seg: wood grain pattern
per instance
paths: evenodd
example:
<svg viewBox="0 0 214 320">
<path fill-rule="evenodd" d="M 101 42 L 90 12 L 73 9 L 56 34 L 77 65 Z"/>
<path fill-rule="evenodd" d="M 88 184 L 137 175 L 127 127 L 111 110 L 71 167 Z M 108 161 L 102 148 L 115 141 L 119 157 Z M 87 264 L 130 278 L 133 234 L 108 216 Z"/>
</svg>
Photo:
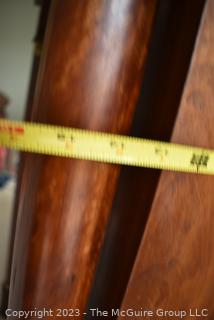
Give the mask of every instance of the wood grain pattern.
<svg viewBox="0 0 214 320">
<path fill-rule="evenodd" d="M 126 133 L 130 126 L 138 94 L 147 52 L 148 45 L 156 7 L 156 0 L 149 1 L 145 0 L 86 0 L 82 1 L 70 0 L 55 0 L 52 5 L 47 35 L 45 41 L 45 49 L 40 70 L 32 114 L 32 120 L 54 124 L 121 133 Z M 111 205 L 119 170 L 118 166 L 46 156 L 34 156 L 29 157 L 25 164 L 28 168 L 28 177 L 19 207 L 11 280 L 9 307 L 33 309 L 37 307 L 78 308 L 83 311 L 87 300 L 96 265 L 98 255 Z"/>
<path fill-rule="evenodd" d="M 188 312 L 190 307 L 194 313 L 197 308 L 199 313 L 202 309 L 208 309 L 208 319 L 213 319 L 214 315 L 213 295 L 214 289 L 214 239 L 213 235 L 214 223 L 213 213 L 214 209 L 214 200 L 213 195 L 214 177 L 180 173 L 162 172 L 161 177 L 146 228 L 123 303 L 122 309 L 133 308 L 137 311 L 141 308 L 148 310 L 155 310 L 159 308 L 166 310 L 187 310 L 187 315 L 185 319 L 193 319 Z M 214 77 L 214 0 L 208 0 L 203 16 L 195 49 L 173 134 L 172 138 L 173 142 L 188 144 L 204 147 L 214 148 L 214 133 L 213 129 L 214 109 L 214 93 L 213 89 Z M 118 317 L 124 320 L 129 317 Z M 160 318 L 154 315 L 153 319 Z"/>
<path fill-rule="evenodd" d="M 151 139 L 169 141 L 172 133 L 173 127 L 188 69 L 202 13 L 204 2 L 199 0 L 177 1 L 165 0 L 159 2 L 146 67 L 140 97 L 134 118 L 130 135 Z M 120 307 L 131 272 L 154 196 L 161 171 L 142 168 L 122 167 L 118 186 L 114 201 L 110 220 L 108 226 L 97 272 L 88 308 L 98 307 L 102 310 L 109 310 Z M 87 319 L 91 319 L 90 312 Z"/>
</svg>

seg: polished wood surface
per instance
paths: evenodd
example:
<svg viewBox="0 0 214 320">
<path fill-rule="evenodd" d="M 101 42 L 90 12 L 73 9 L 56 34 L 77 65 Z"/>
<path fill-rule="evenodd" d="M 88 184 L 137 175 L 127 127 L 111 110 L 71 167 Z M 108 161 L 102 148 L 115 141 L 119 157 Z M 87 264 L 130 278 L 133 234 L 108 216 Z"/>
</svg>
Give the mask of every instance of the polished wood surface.
<svg viewBox="0 0 214 320">
<path fill-rule="evenodd" d="M 154 311 L 160 308 L 166 310 L 182 310 L 187 311 L 186 319 L 199 318 L 190 316 L 189 310 L 200 313 L 202 309 L 208 309 L 208 315 L 206 319 L 214 319 L 214 306 L 213 302 L 214 286 L 214 239 L 213 235 L 214 225 L 214 199 L 213 195 L 214 177 L 192 174 L 163 172 L 161 176 L 144 235 L 138 253 L 122 306 L 122 309 L 132 308 L 137 310 L 141 308 Z M 173 142 L 205 147 L 214 148 L 214 132 L 213 128 L 214 110 L 214 92 L 213 88 L 214 74 L 214 0 L 208 0 L 204 12 L 187 80 L 172 137 Z M 163 318 L 177 319 L 176 315 L 172 317 L 167 316 Z M 126 315 L 120 319 L 130 319 Z M 160 319 L 157 315 L 151 319 Z M 150 319 L 147 315 L 145 319 Z"/>
<path fill-rule="evenodd" d="M 35 96 L 31 120 L 40 122 L 119 133 L 126 133 L 130 126 L 138 95 L 148 49 L 148 45 L 156 9 L 156 0 L 86 0 L 82 1 L 70 0 L 55 0 L 52 4 L 45 45 Z M 83 311 L 87 301 L 108 216 L 110 211 L 119 170 L 119 166 L 47 156 L 31 155 L 25 162 L 28 177 L 20 199 L 16 230 L 15 244 L 10 289 L 9 307 L 30 309 L 39 308 L 77 308 Z"/>
<path fill-rule="evenodd" d="M 140 97 L 134 118 L 130 135 L 151 139 L 169 141 L 172 131 L 188 69 L 204 5 L 204 0 L 200 1 L 191 0 L 185 1 L 177 1 L 165 0 L 159 2 L 146 67 Z M 123 167 L 121 171 L 119 182 L 107 231 L 91 296 L 88 309 L 98 307 L 104 310 L 109 310 L 120 307 L 126 288 L 148 216 L 154 196 L 160 174 L 160 170 L 154 170 L 141 168 Z M 87 319 L 91 319 L 90 312 Z"/>
</svg>

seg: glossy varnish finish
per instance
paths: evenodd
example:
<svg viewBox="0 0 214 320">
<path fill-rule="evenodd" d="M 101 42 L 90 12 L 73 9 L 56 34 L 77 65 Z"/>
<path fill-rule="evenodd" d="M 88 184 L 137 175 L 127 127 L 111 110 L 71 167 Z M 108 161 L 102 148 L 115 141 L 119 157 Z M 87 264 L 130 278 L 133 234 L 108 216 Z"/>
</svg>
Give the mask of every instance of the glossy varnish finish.
<svg viewBox="0 0 214 320">
<path fill-rule="evenodd" d="M 200 1 L 191 0 L 187 1 L 177 1 L 165 0 L 160 2 L 157 10 L 154 28 L 142 86 L 141 94 L 135 114 L 130 135 L 166 141 L 170 139 L 184 84 L 186 77 L 203 8 L 204 0 Z M 110 310 L 114 308 L 119 308 L 127 285 L 147 219 L 160 175 L 160 171 L 142 168 L 122 167 L 119 183 L 114 201 L 110 220 L 108 226 L 103 247 L 101 251 L 101 256 L 88 308 L 98 307 L 105 310 Z M 87 319 L 91 319 L 90 312 Z"/>
<path fill-rule="evenodd" d="M 123 303 L 122 309 L 132 308 L 137 310 L 141 308 L 154 311 L 160 308 L 167 310 L 184 310 L 188 313 L 186 319 L 193 319 L 188 312 L 191 308 L 193 315 L 196 309 L 199 314 L 202 309 L 208 309 L 208 319 L 213 319 L 214 313 L 213 295 L 214 291 L 214 239 L 213 235 L 214 225 L 214 199 L 213 195 L 214 177 L 191 174 L 163 172 L 161 176 L 156 194 L 145 231 Z M 188 76 L 172 138 L 173 142 L 188 144 L 204 147 L 214 148 L 214 133 L 213 129 L 214 109 L 214 93 L 213 89 L 214 77 L 214 0 L 208 0 L 203 16 Z M 157 315 L 152 318 L 161 319 Z M 120 317 L 125 319 L 130 317 Z"/>
<path fill-rule="evenodd" d="M 31 118 L 36 121 L 54 124 L 122 133 L 126 133 L 130 126 L 142 77 L 156 6 L 156 0 L 86 0 L 82 1 L 70 0 L 55 0 L 52 5 L 45 45 Z M 19 207 L 11 280 L 9 307 L 31 309 L 44 307 L 48 308 L 61 307 L 84 309 L 94 273 L 97 259 L 113 197 L 119 168 L 118 166 L 46 156 L 29 156 L 25 164 L 28 168 L 28 180 Z"/>
</svg>

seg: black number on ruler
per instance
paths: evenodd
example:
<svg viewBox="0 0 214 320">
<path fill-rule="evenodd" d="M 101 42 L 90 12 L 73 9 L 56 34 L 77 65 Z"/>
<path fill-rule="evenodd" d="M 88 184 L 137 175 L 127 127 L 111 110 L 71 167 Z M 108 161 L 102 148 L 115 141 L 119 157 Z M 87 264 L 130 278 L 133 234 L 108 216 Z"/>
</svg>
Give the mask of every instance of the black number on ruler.
<svg viewBox="0 0 214 320">
<path fill-rule="evenodd" d="M 64 141 L 65 139 L 65 135 L 63 133 L 59 133 L 58 132 L 57 137 L 60 141 Z"/>
<path fill-rule="evenodd" d="M 60 141 L 65 141 L 66 137 L 65 134 L 61 133 L 59 133 L 58 132 L 57 137 Z M 73 136 L 70 136 L 70 140 L 73 142 L 74 139 Z"/>
<path fill-rule="evenodd" d="M 155 149 L 156 156 L 157 154 L 160 158 L 162 162 L 165 158 L 166 158 L 168 154 L 168 150 L 167 149 L 160 146 L 157 146 Z"/>
<path fill-rule="evenodd" d="M 112 147 L 116 149 L 117 156 L 118 155 L 122 155 L 124 150 L 124 144 L 123 142 L 119 142 L 119 143 L 115 141 L 111 140 L 113 141 L 110 141 L 111 148 Z"/>
<path fill-rule="evenodd" d="M 196 165 L 197 169 L 197 173 L 198 171 L 201 166 L 206 167 L 207 167 L 208 162 L 209 158 L 209 155 L 205 154 L 198 154 L 200 155 L 193 153 L 192 157 L 190 161 L 190 162 L 192 165 Z"/>
</svg>

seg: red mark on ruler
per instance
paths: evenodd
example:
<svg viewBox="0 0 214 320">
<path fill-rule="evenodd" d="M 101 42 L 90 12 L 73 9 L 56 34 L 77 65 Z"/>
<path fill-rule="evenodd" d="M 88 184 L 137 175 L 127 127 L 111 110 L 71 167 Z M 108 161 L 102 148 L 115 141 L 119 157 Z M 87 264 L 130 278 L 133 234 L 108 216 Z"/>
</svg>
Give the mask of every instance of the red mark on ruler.
<svg viewBox="0 0 214 320">
<path fill-rule="evenodd" d="M 3 124 L 5 125 L 0 125 L 0 132 L 4 133 L 8 133 L 13 136 L 18 135 L 23 135 L 24 133 L 24 128 L 20 126 L 14 126 Z"/>
</svg>

